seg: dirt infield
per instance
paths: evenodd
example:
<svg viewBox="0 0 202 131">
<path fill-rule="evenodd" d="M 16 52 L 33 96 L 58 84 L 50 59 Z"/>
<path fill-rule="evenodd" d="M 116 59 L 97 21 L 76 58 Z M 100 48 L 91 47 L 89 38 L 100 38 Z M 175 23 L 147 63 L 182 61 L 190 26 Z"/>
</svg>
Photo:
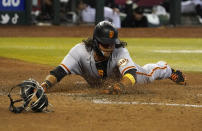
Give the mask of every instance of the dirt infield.
<svg viewBox="0 0 202 131">
<path fill-rule="evenodd" d="M 72 76 L 66 77 L 57 85 L 47 93 L 50 103 L 52 104 L 54 112 L 46 113 L 37 113 L 27 112 L 20 114 L 14 114 L 8 111 L 9 100 L 6 95 L 10 88 L 20 82 L 31 77 L 41 82 L 53 67 L 44 65 L 29 63 L 14 59 L 0 58 L 0 131 L 9 130 L 44 130 L 68 130 L 72 131 L 77 130 L 90 130 L 94 131 L 113 130 L 147 130 L 151 131 L 162 130 L 166 131 L 167 130 L 187 130 L 200 131 L 202 128 L 202 88 L 201 84 L 202 78 L 202 73 L 185 73 L 188 79 L 187 86 L 181 86 L 176 84 L 169 80 L 165 80 L 157 81 L 151 84 L 146 85 L 136 86 L 135 89 L 129 89 L 125 95 L 103 95 L 99 94 L 100 89 L 89 88 L 88 84 L 79 76 Z M 5 26 L 0 28 L 0 37 L 9 37 L 52 36 L 58 37 L 79 36 L 86 37 L 91 34 L 93 27 L 80 27 L 78 32 L 78 27 L 11 27 Z M 202 38 L 202 28 L 184 28 L 171 28 L 129 29 L 120 29 L 120 37 L 187 37 Z M 73 30 L 76 34 L 72 34 Z"/>
<path fill-rule="evenodd" d="M 31 26 L 2 26 L 0 29 L 0 37 L 87 37 L 92 36 L 93 28 L 95 27 L 91 26 L 76 26 L 71 27 L 65 26 L 45 26 L 41 27 Z M 119 29 L 119 36 L 122 37 L 163 37 L 170 38 L 168 37 L 187 38 L 202 38 L 202 27 L 183 27 L 173 28 L 165 27 L 162 27 L 158 28 L 125 28 Z"/>
</svg>

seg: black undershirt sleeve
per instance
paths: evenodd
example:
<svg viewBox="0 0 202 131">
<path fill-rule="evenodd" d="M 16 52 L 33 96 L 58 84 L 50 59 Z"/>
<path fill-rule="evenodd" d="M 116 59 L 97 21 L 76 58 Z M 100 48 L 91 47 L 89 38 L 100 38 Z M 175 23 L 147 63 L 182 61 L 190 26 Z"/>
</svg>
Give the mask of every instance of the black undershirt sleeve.
<svg viewBox="0 0 202 131">
<path fill-rule="evenodd" d="M 67 75 L 67 74 L 63 68 L 59 66 L 56 67 L 56 68 L 51 71 L 50 70 L 50 74 L 56 77 L 57 78 L 57 82 L 59 82 L 63 77 Z"/>
</svg>

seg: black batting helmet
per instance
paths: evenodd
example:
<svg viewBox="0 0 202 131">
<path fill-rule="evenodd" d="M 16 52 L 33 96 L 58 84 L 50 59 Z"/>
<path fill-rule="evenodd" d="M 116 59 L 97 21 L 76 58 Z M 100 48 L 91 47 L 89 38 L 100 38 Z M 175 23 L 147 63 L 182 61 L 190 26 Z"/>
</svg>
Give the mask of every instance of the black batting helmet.
<svg viewBox="0 0 202 131">
<path fill-rule="evenodd" d="M 96 25 L 94 30 L 93 37 L 94 42 L 93 47 L 94 51 L 100 56 L 104 56 L 103 52 L 100 49 L 98 45 L 99 44 L 106 45 L 110 45 L 114 44 L 116 48 L 120 43 L 120 42 L 118 38 L 118 31 L 111 22 L 107 21 L 102 21 L 100 22 Z"/>
<path fill-rule="evenodd" d="M 103 22 L 99 22 L 95 27 L 93 35 L 93 39 L 97 40 L 100 43 L 105 45 L 106 44 L 117 44 L 118 40 L 119 42 L 118 37 L 118 31 L 111 22 L 107 21 L 101 21 Z"/>
</svg>

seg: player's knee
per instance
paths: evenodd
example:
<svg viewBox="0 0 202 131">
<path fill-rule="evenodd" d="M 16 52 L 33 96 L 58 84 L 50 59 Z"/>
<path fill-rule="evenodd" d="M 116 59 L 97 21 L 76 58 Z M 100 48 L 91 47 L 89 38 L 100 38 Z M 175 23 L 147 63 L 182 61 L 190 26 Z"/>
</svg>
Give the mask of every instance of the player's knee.
<svg viewBox="0 0 202 131">
<path fill-rule="evenodd" d="M 157 65 L 162 66 L 163 66 L 167 65 L 167 62 L 163 61 L 159 61 L 158 60 Z"/>
</svg>

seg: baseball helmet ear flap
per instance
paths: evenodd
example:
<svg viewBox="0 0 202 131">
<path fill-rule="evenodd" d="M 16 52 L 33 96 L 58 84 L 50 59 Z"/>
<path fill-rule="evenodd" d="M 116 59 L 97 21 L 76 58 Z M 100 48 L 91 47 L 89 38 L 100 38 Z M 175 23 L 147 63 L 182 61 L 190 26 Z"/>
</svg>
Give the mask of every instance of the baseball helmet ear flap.
<svg viewBox="0 0 202 131">
<path fill-rule="evenodd" d="M 98 42 L 96 39 L 93 39 L 93 49 L 96 53 L 96 54 L 100 56 L 104 56 L 104 55 L 101 51 L 99 47 Z"/>
</svg>

